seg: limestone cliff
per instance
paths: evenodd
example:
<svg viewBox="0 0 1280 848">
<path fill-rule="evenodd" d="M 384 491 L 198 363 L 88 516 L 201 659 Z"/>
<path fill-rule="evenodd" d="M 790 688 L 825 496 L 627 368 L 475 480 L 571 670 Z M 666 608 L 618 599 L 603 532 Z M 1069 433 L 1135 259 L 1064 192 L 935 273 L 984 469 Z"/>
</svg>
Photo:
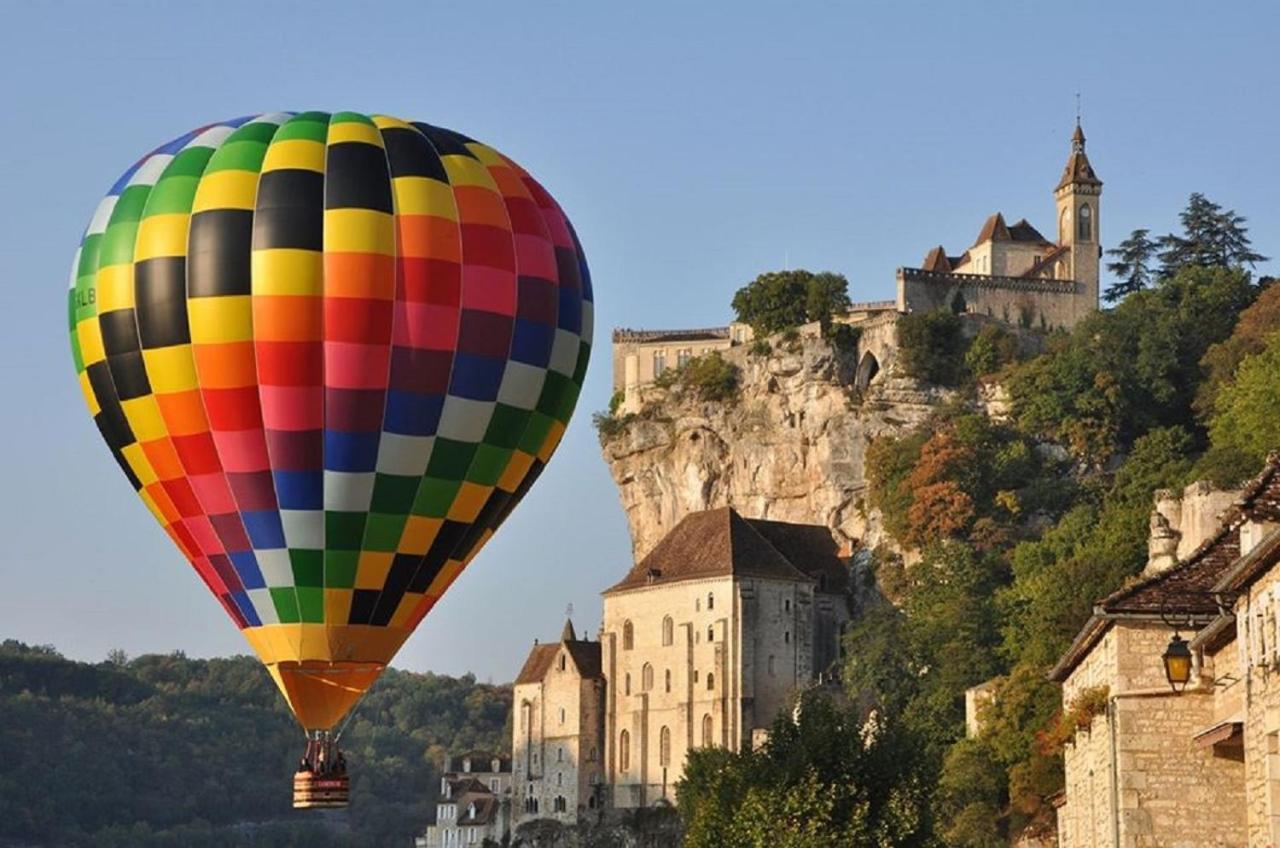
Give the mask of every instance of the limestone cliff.
<svg viewBox="0 0 1280 848">
<path fill-rule="evenodd" d="M 611 434 L 602 437 L 603 451 L 628 516 L 635 555 L 641 557 L 688 512 L 731 505 L 746 517 L 826 524 L 845 549 L 874 546 L 882 538 L 878 518 L 865 507 L 864 457 L 870 441 L 883 434 L 899 434 L 919 425 L 952 393 L 898 376 L 890 363 L 861 391 L 855 388 L 858 362 L 866 363 L 865 338 L 856 350 L 840 351 L 810 328 L 791 343 L 775 340 L 766 354 L 745 345 L 728 351 L 724 358 L 740 368 L 740 389 L 735 403 L 710 403 L 697 400 L 693 391 L 651 386 L 642 390 L 642 412 L 618 421 Z"/>
</svg>

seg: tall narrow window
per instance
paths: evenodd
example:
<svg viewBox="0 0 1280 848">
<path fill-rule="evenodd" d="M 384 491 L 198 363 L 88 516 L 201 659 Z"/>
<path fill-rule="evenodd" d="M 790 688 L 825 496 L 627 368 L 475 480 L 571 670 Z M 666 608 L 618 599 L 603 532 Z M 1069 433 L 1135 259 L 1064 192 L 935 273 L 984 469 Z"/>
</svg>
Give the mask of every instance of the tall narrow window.
<svg viewBox="0 0 1280 848">
<path fill-rule="evenodd" d="M 707 642 L 714 642 L 714 625 L 709 625 L 707 629 Z"/>
<path fill-rule="evenodd" d="M 706 682 L 708 690 L 713 690 L 715 681 L 714 674 L 712 673 L 708 673 Z"/>
<path fill-rule="evenodd" d="M 653 370 L 655 378 L 661 375 L 666 369 L 666 351 L 656 351 L 653 356 Z"/>
<path fill-rule="evenodd" d="M 649 663 L 645 663 L 642 669 L 642 691 L 648 692 L 652 689 L 654 681 L 653 667 Z"/>
<path fill-rule="evenodd" d="M 659 752 L 660 766 L 666 767 L 670 765 L 671 753 L 671 735 L 668 727 L 663 726 L 660 731 L 660 748 Z"/>
<path fill-rule="evenodd" d="M 662 646 L 672 646 L 674 639 L 674 623 L 670 615 L 663 618 L 662 627 Z"/>
<path fill-rule="evenodd" d="M 714 595 L 710 592 L 707 597 L 707 610 L 714 610 Z"/>
<path fill-rule="evenodd" d="M 1087 203 L 1080 207 L 1078 215 L 1078 239 L 1083 242 L 1091 241 L 1093 237 L 1092 232 L 1092 215 L 1091 208 Z"/>
<path fill-rule="evenodd" d="M 713 743 L 713 721 L 712 717 L 709 713 L 703 715 L 702 722 L 701 742 L 703 747 L 711 747 Z"/>
<path fill-rule="evenodd" d="M 670 693 L 672 684 L 672 677 L 670 669 L 664 670 L 664 678 L 665 692 Z"/>
<path fill-rule="evenodd" d="M 630 764 L 630 738 L 629 731 L 623 730 L 620 735 L 619 740 L 619 763 L 620 770 L 625 771 L 629 770 Z"/>
<path fill-rule="evenodd" d="M 631 677 L 629 673 L 626 673 L 624 680 L 624 694 L 629 695 L 631 694 Z"/>
<path fill-rule="evenodd" d="M 634 646 L 634 629 L 630 620 L 626 620 L 623 625 L 623 650 L 632 650 Z"/>
</svg>

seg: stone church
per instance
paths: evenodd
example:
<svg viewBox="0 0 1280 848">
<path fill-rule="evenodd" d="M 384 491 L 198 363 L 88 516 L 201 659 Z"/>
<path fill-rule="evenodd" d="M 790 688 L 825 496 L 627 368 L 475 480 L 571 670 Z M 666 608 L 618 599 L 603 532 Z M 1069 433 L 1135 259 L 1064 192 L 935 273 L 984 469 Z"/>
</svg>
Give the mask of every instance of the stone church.
<svg viewBox="0 0 1280 848">
<path fill-rule="evenodd" d="M 867 330 L 895 321 L 899 314 L 945 309 L 987 317 L 1022 328 L 1068 329 L 1098 308 L 1100 269 L 1100 197 L 1103 185 L 1087 155 L 1084 131 L 1078 121 L 1070 141 L 1069 156 L 1054 190 L 1054 239 L 1048 238 L 1024 218 L 1010 224 L 999 211 L 985 220 L 972 246 L 954 255 L 939 244 L 928 251 L 919 266 L 897 268 L 895 299 L 853 304 L 847 315 L 836 319 Z M 678 367 L 694 357 L 752 342 L 752 328 L 742 323 L 721 327 L 660 330 L 615 329 L 612 338 L 613 389 L 622 400 L 625 411 L 638 411 L 638 392 L 669 368 Z M 859 362 L 870 353 L 868 363 L 877 371 L 890 367 L 895 343 L 888 345 L 859 345 Z"/>
<path fill-rule="evenodd" d="M 757 741 L 799 690 L 823 683 L 839 667 L 841 635 L 849 619 L 849 570 L 826 527 L 744 518 L 730 507 L 689 514 L 604 595 L 604 614 L 598 640 L 580 639 L 569 622 L 557 643 L 535 644 L 515 684 L 513 731 L 513 806 L 517 819 L 554 818 L 568 822 L 602 806 L 626 809 L 671 802 L 689 749 L 716 746 L 736 751 Z"/>
</svg>

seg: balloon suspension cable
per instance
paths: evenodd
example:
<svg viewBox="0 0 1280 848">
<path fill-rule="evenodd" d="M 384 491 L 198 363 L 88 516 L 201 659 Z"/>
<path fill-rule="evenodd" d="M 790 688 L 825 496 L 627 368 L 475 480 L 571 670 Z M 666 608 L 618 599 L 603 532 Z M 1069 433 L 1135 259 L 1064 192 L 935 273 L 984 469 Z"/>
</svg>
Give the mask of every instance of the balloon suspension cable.
<svg viewBox="0 0 1280 848">
<path fill-rule="evenodd" d="M 359 707 L 368 693 L 366 689 L 359 697 L 353 705 L 336 732 L 333 737 L 333 741 L 335 745 L 339 742 L 347 727 L 353 719 Z"/>
</svg>

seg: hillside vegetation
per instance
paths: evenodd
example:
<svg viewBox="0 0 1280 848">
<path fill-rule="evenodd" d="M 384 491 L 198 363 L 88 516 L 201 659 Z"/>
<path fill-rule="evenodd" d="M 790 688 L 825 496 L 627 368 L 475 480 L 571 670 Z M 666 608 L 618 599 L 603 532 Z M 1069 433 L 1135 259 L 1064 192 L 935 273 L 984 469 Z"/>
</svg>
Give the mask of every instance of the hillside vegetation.
<svg viewBox="0 0 1280 848">
<path fill-rule="evenodd" d="M 868 499 L 894 543 L 875 550 L 869 576 L 883 601 L 865 604 L 847 638 L 842 697 L 815 710 L 807 704 L 798 724 L 783 718 L 764 752 L 694 752 L 679 797 L 691 848 L 718 846 L 1003 846 L 1019 834 L 1052 831 L 1054 819 L 1046 798 L 1062 787 L 1060 691 L 1045 675 L 1089 616 L 1093 601 L 1117 589 L 1145 566 L 1153 492 L 1203 478 L 1228 487 L 1257 473 L 1268 451 L 1280 448 L 1280 287 L 1248 270 L 1263 257 L 1252 250 L 1241 217 L 1193 194 L 1180 233 L 1152 241 L 1137 233 L 1113 254 L 1115 307 L 1080 322 L 1071 333 L 1046 333 L 1040 354 L 1024 358 L 1006 334 L 994 327 L 966 342 L 951 313 L 905 316 L 899 324 L 900 368 L 920 380 L 959 388 L 959 397 L 907 436 L 877 440 L 867 453 Z M 964 690 L 991 680 L 995 697 L 978 738 L 964 738 Z M 995 382 L 1008 391 L 1009 414 L 993 421 L 978 400 L 979 384 Z"/>
<path fill-rule="evenodd" d="M 252 657 L 192 661 L 180 654 L 143 656 L 94 664 L 69 661 L 52 649 L 7 641 L 0 645 L 0 838 L 0 844 L 137 848 L 225 846 L 351 846 L 404 845 L 431 820 L 438 786 L 437 768 L 446 750 L 506 749 L 510 688 L 479 684 L 473 679 L 388 670 L 360 704 L 343 740 L 353 772 L 350 812 L 327 819 L 291 810 L 291 778 L 301 747 L 301 733 L 264 668 Z"/>
</svg>

